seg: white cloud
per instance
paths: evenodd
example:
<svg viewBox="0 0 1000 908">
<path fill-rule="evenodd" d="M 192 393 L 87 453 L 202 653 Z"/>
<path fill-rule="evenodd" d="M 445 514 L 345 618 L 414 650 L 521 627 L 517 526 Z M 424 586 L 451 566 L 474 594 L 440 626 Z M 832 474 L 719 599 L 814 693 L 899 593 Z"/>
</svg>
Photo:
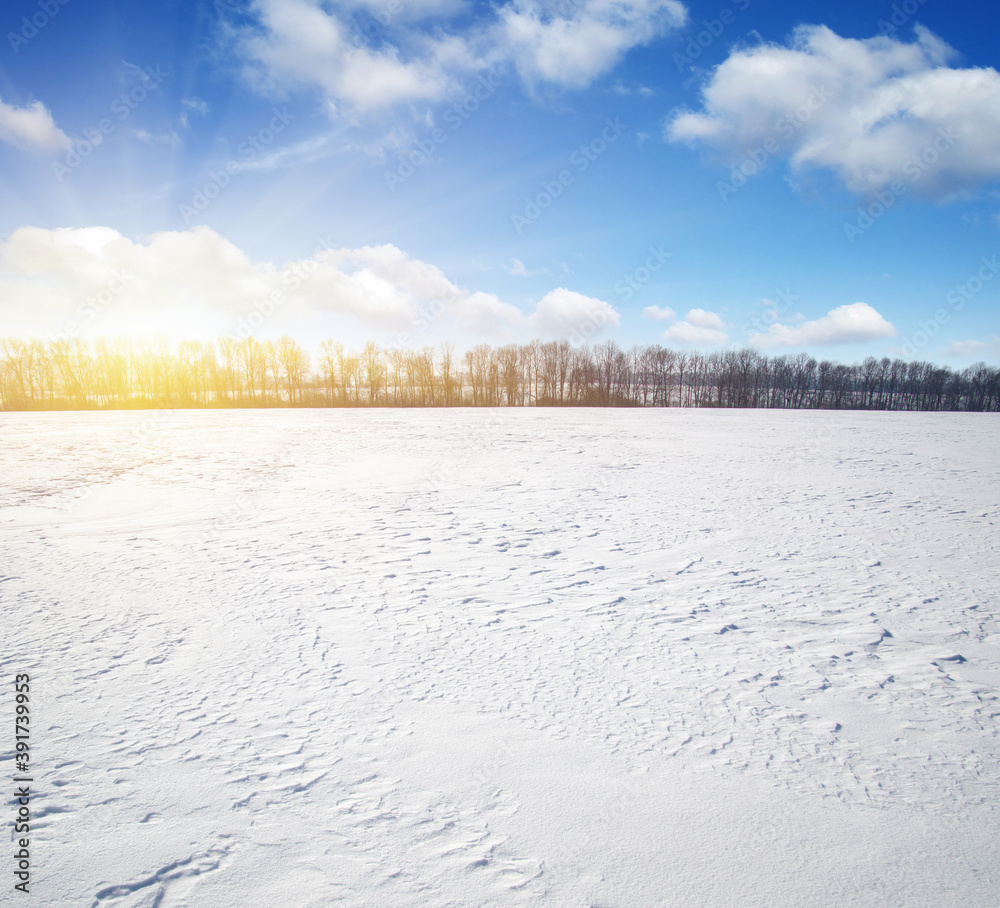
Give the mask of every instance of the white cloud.
<svg viewBox="0 0 1000 908">
<path fill-rule="evenodd" d="M 985 342 L 974 340 L 968 340 L 964 341 L 952 341 L 949 346 L 948 351 L 948 355 L 959 356 L 975 356 L 987 346 Z"/>
<path fill-rule="evenodd" d="M 491 293 L 466 289 L 452 282 L 438 267 L 411 257 L 393 245 L 320 249 L 311 257 L 283 265 L 253 262 L 243 251 L 207 227 L 157 233 L 138 243 L 107 227 L 45 229 L 26 227 L 18 229 L 0 247 L 0 316 L 9 332 L 47 336 L 68 332 L 83 335 L 164 333 L 207 337 L 236 331 L 240 320 L 263 307 L 276 309 L 274 329 L 282 328 L 288 318 L 316 318 L 326 314 L 353 315 L 362 331 L 395 333 L 411 330 L 423 320 L 437 320 L 445 330 L 458 329 L 480 335 L 503 335 L 519 328 L 560 332 L 618 324 L 619 316 L 607 303 L 561 288 L 546 294 L 531 317 Z M 282 296 L 272 307 L 268 302 L 278 292 Z"/>
<path fill-rule="evenodd" d="M 558 5 L 552 0 L 514 0 L 496 8 L 493 21 L 469 24 L 468 8 L 457 0 L 430 0 L 426 4 L 403 3 L 401 14 L 392 16 L 370 39 L 364 28 L 379 21 L 367 13 L 358 17 L 350 5 L 331 6 L 318 0 L 255 0 L 251 8 L 257 20 L 254 28 L 236 29 L 239 52 L 247 62 L 246 75 L 259 89 L 280 92 L 291 86 L 315 87 L 323 93 L 331 113 L 374 111 L 409 101 L 439 101 L 458 89 L 460 77 L 511 64 L 531 88 L 541 83 L 565 87 L 583 88 L 614 67 L 629 49 L 648 42 L 685 22 L 686 11 L 680 0 L 580 0 Z"/>
<path fill-rule="evenodd" d="M 183 98 L 181 103 L 184 108 L 179 118 L 179 122 L 182 127 L 187 128 L 189 124 L 189 118 L 188 114 L 192 111 L 203 116 L 207 115 L 209 111 L 209 106 L 206 101 L 197 97 Z"/>
<path fill-rule="evenodd" d="M 694 345 L 717 345 L 725 342 L 728 338 L 722 319 L 717 314 L 699 308 L 690 310 L 686 315 L 685 319 L 667 329 L 663 336 L 669 341 Z"/>
<path fill-rule="evenodd" d="M 766 333 L 752 333 L 749 338 L 751 343 L 760 347 L 830 345 L 865 342 L 895 336 L 895 327 L 872 307 L 863 301 L 838 307 L 819 319 L 803 322 L 794 327 L 778 323 L 771 325 Z"/>
<path fill-rule="evenodd" d="M 344 20 L 322 8 L 316 0 L 257 0 L 253 8 L 259 18 L 260 30 L 242 34 L 240 49 L 249 62 L 248 76 L 260 87 L 278 90 L 287 85 L 313 86 L 321 89 L 334 110 L 341 101 L 356 110 L 373 110 L 408 101 L 442 99 L 452 83 L 450 70 L 471 64 L 467 50 L 457 39 L 446 37 L 415 40 L 405 57 L 397 46 L 381 46 L 381 41 L 369 41 L 363 31 L 352 30 Z"/>
<path fill-rule="evenodd" d="M 676 318 L 676 313 L 669 307 L 662 308 L 652 305 L 645 308 L 641 315 L 642 318 L 655 321 L 668 321 Z"/>
<path fill-rule="evenodd" d="M 0 98 L 0 141 L 23 148 L 35 150 L 58 150 L 70 148 L 71 142 L 67 135 L 55 125 L 52 115 L 41 102 L 36 101 L 24 108 L 19 108 L 6 104 Z"/>
<path fill-rule="evenodd" d="M 685 321 L 692 325 L 702 328 L 720 331 L 724 329 L 724 323 L 720 316 L 715 313 L 698 308 L 689 311 L 685 317 Z"/>
<path fill-rule="evenodd" d="M 522 319 L 521 311 L 492 294 L 468 291 L 452 283 L 437 267 L 410 257 L 391 244 L 353 249 L 331 250 L 320 257 L 324 267 L 309 281 L 310 293 L 314 294 L 317 308 L 340 307 L 346 301 L 356 316 L 369 317 L 375 312 L 398 325 L 420 318 L 421 311 L 431 311 L 437 302 L 443 307 L 442 315 L 452 318 L 461 327 L 472 331 L 485 332 L 517 325 Z M 374 311 L 371 307 L 373 300 L 376 304 Z"/>
<path fill-rule="evenodd" d="M 209 111 L 209 107 L 206 101 L 197 97 L 195 97 L 182 99 L 182 104 L 187 110 L 191 110 L 202 115 L 207 115 Z"/>
<path fill-rule="evenodd" d="M 504 265 L 503 268 L 509 273 L 514 276 L 525 277 L 533 277 L 541 275 L 551 275 L 552 273 L 548 267 L 542 266 L 537 268 L 529 269 L 525 266 L 523 262 L 515 258 L 510 265 Z M 563 264 L 563 270 L 568 272 L 568 267 Z"/>
<path fill-rule="evenodd" d="M 170 131 L 159 131 L 152 133 L 145 129 L 132 129 L 128 131 L 131 136 L 147 144 L 165 144 L 174 147 L 178 146 L 180 142 L 180 138 L 177 133 Z"/>
<path fill-rule="evenodd" d="M 0 257 L 0 317 L 15 331 L 50 334 L 65 332 L 71 324 L 80 334 L 98 329 L 106 333 L 136 333 L 148 330 L 173 331 L 181 313 L 197 322 L 204 316 L 218 331 L 231 326 L 236 316 L 269 294 L 278 276 L 271 266 L 254 266 L 241 251 L 207 228 L 156 234 L 145 244 L 135 243 L 108 227 L 43 229 L 24 227 L 16 230 L 4 245 Z"/>
<path fill-rule="evenodd" d="M 607 302 L 560 287 L 547 293 L 539 302 L 534 313 L 526 321 L 534 329 L 546 334 L 561 337 L 572 336 L 593 337 L 609 325 L 617 326 L 620 321 L 620 314 Z"/>
<path fill-rule="evenodd" d="M 522 77 L 530 84 L 544 82 L 571 88 L 584 88 L 597 77 L 613 68 L 627 51 L 684 24 L 688 12 L 678 0 L 585 0 L 577 4 L 548 4 L 530 0 L 515 0 L 500 9 L 497 33 L 497 48 L 500 53 L 511 58 Z"/>
<path fill-rule="evenodd" d="M 1000 335 L 991 335 L 988 341 L 973 340 L 957 341 L 951 341 L 946 355 L 954 356 L 996 359 L 1000 356 Z"/>
<path fill-rule="evenodd" d="M 330 135 L 320 134 L 297 143 L 260 154 L 254 158 L 240 162 L 241 169 L 247 171 L 262 170 L 267 171 L 282 168 L 293 168 L 318 160 L 330 153 Z"/>
<path fill-rule="evenodd" d="M 841 38 L 825 26 L 800 26 L 789 46 L 767 44 L 735 51 L 714 71 L 702 89 L 703 111 L 678 113 L 665 125 L 665 139 L 702 143 L 718 148 L 730 162 L 744 162 L 750 149 L 787 157 L 793 173 L 813 168 L 831 170 L 852 192 L 874 192 L 897 180 L 919 193 L 940 197 L 974 189 L 1000 177 L 1000 74 L 993 68 L 955 69 L 946 64 L 955 51 L 925 28 L 917 25 L 915 43 L 905 43 L 885 36 L 862 40 Z"/>
</svg>

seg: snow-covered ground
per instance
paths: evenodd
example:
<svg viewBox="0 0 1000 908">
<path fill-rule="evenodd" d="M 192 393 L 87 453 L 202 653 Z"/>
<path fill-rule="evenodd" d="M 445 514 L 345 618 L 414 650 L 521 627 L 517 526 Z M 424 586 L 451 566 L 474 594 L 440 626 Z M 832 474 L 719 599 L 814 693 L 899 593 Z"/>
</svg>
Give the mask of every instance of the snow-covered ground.
<svg viewBox="0 0 1000 908">
<path fill-rule="evenodd" d="M 32 904 L 115 908 L 367 906 L 932 906 L 1000 905 L 1000 621 L 1000 421 L 992 415 L 729 411 L 361 411 L 0 414 L 0 601 L 3 724 L 11 730 L 13 674 L 31 672 L 35 768 Z M 13 773 L 9 734 L 0 743 L 7 786 Z"/>
</svg>

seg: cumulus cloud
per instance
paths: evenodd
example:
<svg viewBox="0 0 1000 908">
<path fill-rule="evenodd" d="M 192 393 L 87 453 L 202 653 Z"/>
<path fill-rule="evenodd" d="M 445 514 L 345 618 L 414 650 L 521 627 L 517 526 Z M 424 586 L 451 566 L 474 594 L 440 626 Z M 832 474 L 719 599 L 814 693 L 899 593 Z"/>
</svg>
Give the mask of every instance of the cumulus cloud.
<svg viewBox="0 0 1000 908">
<path fill-rule="evenodd" d="M 698 308 L 689 310 L 684 319 L 690 324 L 702 328 L 720 331 L 724 329 L 724 324 L 720 316 L 715 313 Z"/>
<path fill-rule="evenodd" d="M 26 332 L 61 333 L 71 324 L 77 334 L 98 326 L 106 333 L 130 333 L 140 329 L 167 330 L 182 312 L 191 318 L 199 309 L 209 316 L 232 321 L 252 303 L 268 295 L 278 276 L 273 268 L 253 265 L 240 250 L 206 228 L 156 234 L 145 244 L 135 243 L 108 227 L 44 229 L 24 227 L 14 232 L 4 245 L 0 257 L 0 313 L 7 324 Z"/>
<path fill-rule="evenodd" d="M 687 17 L 686 7 L 676 0 L 592 0 L 571 4 L 542 3 L 537 0 L 516 0 L 500 8 L 497 34 L 497 51 L 511 58 L 522 77 L 530 84 L 541 82 L 572 88 L 586 87 L 598 76 L 612 69 L 628 50 L 683 25 Z"/>
<path fill-rule="evenodd" d="M 838 307 L 819 319 L 803 322 L 793 327 L 778 323 L 772 324 L 766 333 L 754 333 L 750 335 L 750 343 L 765 348 L 783 346 L 787 347 L 833 345 L 865 342 L 894 336 L 896 332 L 894 326 L 872 307 L 863 301 Z"/>
<path fill-rule="evenodd" d="M 210 335 L 235 332 L 240 321 L 255 312 L 280 310 L 280 315 L 313 316 L 327 312 L 352 315 L 365 328 L 404 331 L 429 318 L 480 333 L 501 333 L 524 322 L 522 311 L 490 293 L 471 291 L 454 284 L 437 267 L 413 258 L 390 244 L 353 249 L 318 248 L 313 256 L 277 268 L 271 263 L 255 263 L 241 250 L 207 227 L 158 233 L 138 243 L 107 227 L 45 229 L 24 227 L 12 234 L 0 251 L 0 315 L 14 332 L 39 334 L 80 333 L 146 333 L 160 331 Z"/>
<path fill-rule="evenodd" d="M 954 68 L 948 65 L 955 51 L 928 30 L 917 25 L 912 44 L 884 36 L 861 40 L 842 38 L 825 26 L 800 26 L 788 46 L 769 44 L 735 50 L 713 71 L 702 89 L 702 110 L 677 112 L 665 125 L 665 139 L 710 145 L 735 164 L 754 152 L 786 157 L 794 173 L 812 168 L 829 170 L 853 192 L 872 193 L 898 180 L 920 193 L 939 198 L 974 189 L 1000 177 L 1000 76 L 994 68 Z"/>
<path fill-rule="evenodd" d="M 676 314 L 672 308 L 668 307 L 660 307 L 652 305 L 645 308 L 642 313 L 642 318 L 655 321 L 669 321 L 676 318 Z"/>
<path fill-rule="evenodd" d="M 247 64 L 247 75 L 259 88 L 279 91 L 293 85 L 317 88 L 325 95 L 330 111 L 373 111 L 406 102 L 440 100 L 457 88 L 459 78 L 494 67 L 512 65 L 530 87 L 542 83 L 565 87 L 584 87 L 615 66 L 626 52 L 684 23 L 687 11 L 679 0 L 579 0 L 569 4 L 546 0 L 514 0 L 497 8 L 493 21 L 469 24 L 468 10 L 458 0 L 430 0 L 424 3 L 403 3 L 401 11 L 384 21 L 385 4 L 365 3 L 332 7 L 317 0 L 255 0 L 251 8 L 256 25 L 237 29 L 238 48 Z"/>
<path fill-rule="evenodd" d="M 665 339 L 674 342 L 692 345 L 717 345 L 725 342 L 728 338 L 723 321 L 719 315 L 699 308 L 688 311 L 683 320 L 670 327 L 664 334 Z"/>
<path fill-rule="evenodd" d="M 607 302 L 560 287 L 546 294 L 538 303 L 535 312 L 526 320 L 532 328 L 545 334 L 561 337 L 572 336 L 587 339 L 598 334 L 608 326 L 617 326 L 620 321 L 620 314 Z"/>
<path fill-rule="evenodd" d="M 25 149 L 53 151 L 69 148 L 71 143 L 67 135 L 56 126 L 50 113 L 39 100 L 20 108 L 7 104 L 0 99 L 0 141 Z"/>
<path fill-rule="evenodd" d="M 503 302 L 493 294 L 469 291 L 455 285 L 435 266 L 410 257 L 396 247 L 388 244 L 357 249 L 332 250 L 319 256 L 324 268 L 316 273 L 321 279 L 311 291 L 316 294 L 315 304 L 341 306 L 349 300 L 350 310 L 361 317 L 370 317 L 374 312 L 396 324 L 418 320 L 426 313 L 452 318 L 462 328 L 477 332 L 490 332 L 503 327 L 513 327 L 522 320 L 522 313 L 517 307 Z"/>
<path fill-rule="evenodd" d="M 353 31 L 346 22 L 322 8 L 316 0 L 257 0 L 253 8 L 259 18 L 260 29 L 242 35 L 241 48 L 249 63 L 248 76 L 259 85 L 277 89 L 290 84 L 319 87 L 331 103 L 345 102 L 354 109 L 376 109 L 408 101 L 441 99 L 451 83 L 447 65 L 459 63 L 465 52 L 451 39 L 426 40 L 403 61 L 396 47 L 374 48 L 363 32 Z"/>
</svg>

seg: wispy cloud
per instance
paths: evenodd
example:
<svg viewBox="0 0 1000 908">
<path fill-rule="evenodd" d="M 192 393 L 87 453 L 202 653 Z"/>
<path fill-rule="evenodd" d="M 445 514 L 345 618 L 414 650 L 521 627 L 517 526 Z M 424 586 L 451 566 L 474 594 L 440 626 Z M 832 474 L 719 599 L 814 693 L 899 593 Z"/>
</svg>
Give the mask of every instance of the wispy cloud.
<svg viewBox="0 0 1000 908">
<path fill-rule="evenodd" d="M 961 341 L 952 341 L 947 350 L 947 356 L 990 358 L 997 358 L 1000 354 L 1000 336 L 993 335 L 986 341 L 972 339 Z"/>
<path fill-rule="evenodd" d="M 511 264 L 503 266 L 506 271 L 513 276 L 530 277 L 541 275 L 548 275 L 552 273 L 547 267 L 541 267 L 533 269 L 528 269 L 523 262 L 518 259 L 513 258 Z M 563 270 L 568 270 L 564 264 Z"/>
<path fill-rule="evenodd" d="M 196 97 L 182 99 L 182 105 L 187 109 L 206 116 L 209 112 L 209 105 L 205 100 Z"/>
<path fill-rule="evenodd" d="M 158 131 L 152 132 L 142 128 L 129 129 L 129 134 L 133 137 L 147 144 L 163 144 L 175 147 L 180 144 L 180 137 L 176 132 L 170 131 Z"/>
<path fill-rule="evenodd" d="M 299 166 L 325 157 L 332 149 L 331 137 L 326 134 L 320 134 L 292 145 L 259 155 L 251 160 L 242 163 L 241 170 L 274 170 L 283 168 Z"/>
</svg>

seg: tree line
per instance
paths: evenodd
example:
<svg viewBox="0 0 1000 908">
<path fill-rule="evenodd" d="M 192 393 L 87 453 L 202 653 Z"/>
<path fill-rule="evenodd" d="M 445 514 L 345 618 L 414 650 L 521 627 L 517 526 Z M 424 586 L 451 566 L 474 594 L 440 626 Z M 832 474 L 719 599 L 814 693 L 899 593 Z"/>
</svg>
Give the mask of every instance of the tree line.
<svg viewBox="0 0 1000 908">
<path fill-rule="evenodd" d="M 614 341 L 573 347 L 567 340 L 496 346 L 480 344 L 458 354 L 451 342 L 416 350 L 368 343 L 357 351 L 325 339 L 312 356 L 289 336 L 272 341 L 225 336 L 215 341 L 138 341 L 128 338 L 52 340 L 0 339 L 0 410 L 148 408 L 152 407 L 387 406 L 587 406 L 811 408 L 942 411 L 1000 411 L 1000 369 L 981 362 L 960 371 L 922 361 L 869 357 L 854 366 L 816 359 L 804 353 L 771 357 L 751 348 L 706 353 L 678 351 L 656 345 L 621 348 Z"/>
</svg>

